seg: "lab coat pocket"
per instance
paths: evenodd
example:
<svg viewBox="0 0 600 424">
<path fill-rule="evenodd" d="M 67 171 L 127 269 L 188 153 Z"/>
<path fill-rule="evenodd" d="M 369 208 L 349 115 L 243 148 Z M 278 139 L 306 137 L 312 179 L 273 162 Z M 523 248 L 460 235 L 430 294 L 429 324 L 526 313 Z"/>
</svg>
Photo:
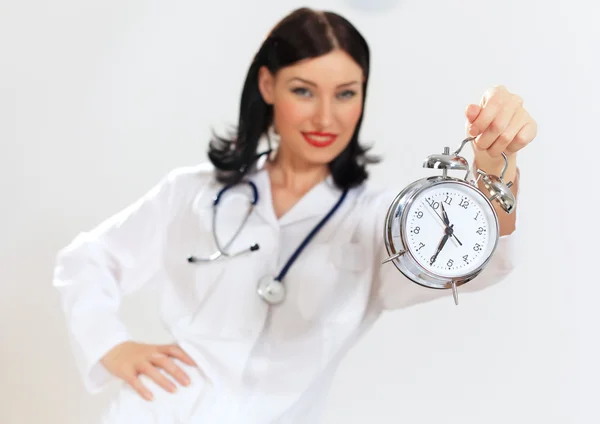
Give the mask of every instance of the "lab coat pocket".
<svg viewBox="0 0 600 424">
<path fill-rule="evenodd" d="M 359 273 L 365 269 L 367 265 L 367 253 L 365 248 L 361 243 L 349 242 L 333 247 L 331 254 L 332 263 L 343 272 L 346 271 Z"/>
<path fill-rule="evenodd" d="M 335 246 L 331 255 L 332 262 L 336 269 L 338 275 L 335 287 L 335 295 L 331 301 L 331 305 L 328 310 L 327 321 L 333 321 L 348 320 L 358 317 L 362 312 L 369 285 L 369 256 L 366 248 L 363 244 L 355 242 L 346 242 Z"/>
<path fill-rule="evenodd" d="M 368 248 L 362 244 L 355 242 L 345 242 L 334 245 L 331 252 L 331 264 L 335 271 L 336 276 L 332 289 L 333 293 L 324 309 L 323 320 L 321 324 L 324 358 L 330 358 L 338 354 L 345 344 L 360 326 L 365 316 L 369 300 L 370 284 L 370 273 Z"/>
<path fill-rule="evenodd" d="M 314 246 L 306 257 L 303 266 L 295 278 L 293 288 L 297 291 L 298 307 L 301 314 L 305 320 L 322 319 L 328 320 L 337 315 L 339 311 L 345 308 L 348 301 L 354 296 L 355 290 L 363 276 L 367 265 L 367 260 L 363 245 L 355 243 L 327 243 Z"/>
<path fill-rule="evenodd" d="M 322 314 L 322 312 L 334 292 L 333 288 L 336 277 L 336 270 L 331 260 L 331 246 L 328 244 L 316 244 L 305 250 L 298 258 L 301 258 L 296 266 L 292 266 L 286 277 L 287 295 L 288 299 L 294 299 L 301 319 L 306 322 L 311 322 L 317 320 Z"/>
<path fill-rule="evenodd" d="M 175 321 L 181 319 L 188 320 L 195 315 L 205 302 L 209 299 L 224 271 L 226 266 L 223 259 L 217 259 L 213 261 L 189 263 L 187 258 L 190 256 L 205 257 L 212 253 L 210 246 L 206 246 L 206 239 L 211 235 L 202 232 L 197 228 L 191 227 L 186 230 L 181 228 L 178 233 L 173 232 L 171 236 L 174 240 L 170 246 L 174 246 L 167 254 L 165 269 L 170 283 L 166 285 L 164 289 L 167 293 L 162 297 L 164 302 L 173 302 L 173 304 L 164 305 L 166 311 L 173 315 Z"/>
<path fill-rule="evenodd" d="M 166 286 L 164 290 L 172 293 L 164 293 L 163 301 L 168 301 L 175 302 L 175 304 L 164 305 L 167 309 L 180 318 L 184 318 L 194 315 L 210 297 L 221 275 L 224 271 L 224 265 L 220 261 L 195 263 L 188 263 L 185 259 L 179 258 L 180 262 L 176 264 L 172 263 L 168 268 L 168 276 L 172 283 Z"/>
<path fill-rule="evenodd" d="M 176 359 L 172 360 L 187 374 L 191 382 L 188 386 L 181 386 L 172 376 L 162 369 L 158 369 L 165 377 L 174 382 L 178 390 L 174 393 L 168 392 L 149 377 L 144 374 L 139 375 L 140 382 L 153 393 L 153 400 L 149 402 L 145 400 L 127 383 L 123 383 L 121 388 L 109 406 L 102 422 L 108 424 L 155 423 L 166 423 L 203 422 L 210 406 L 206 399 L 212 386 L 210 382 L 199 368 L 187 365 Z"/>
</svg>

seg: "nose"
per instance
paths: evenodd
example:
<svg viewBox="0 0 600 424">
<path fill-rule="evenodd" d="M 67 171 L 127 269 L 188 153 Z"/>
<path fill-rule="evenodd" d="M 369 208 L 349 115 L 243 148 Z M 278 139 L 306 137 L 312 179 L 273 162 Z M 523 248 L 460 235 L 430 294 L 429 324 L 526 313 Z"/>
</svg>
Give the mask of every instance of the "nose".
<svg viewBox="0 0 600 424">
<path fill-rule="evenodd" d="M 326 99 L 320 99 L 317 105 L 316 110 L 314 116 L 314 122 L 317 127 L 322 128 L 326 128 L 332 125 L 333 121 L 333 115 L 334 113 L 332 104 L 330 100 Z"/>
</svg>

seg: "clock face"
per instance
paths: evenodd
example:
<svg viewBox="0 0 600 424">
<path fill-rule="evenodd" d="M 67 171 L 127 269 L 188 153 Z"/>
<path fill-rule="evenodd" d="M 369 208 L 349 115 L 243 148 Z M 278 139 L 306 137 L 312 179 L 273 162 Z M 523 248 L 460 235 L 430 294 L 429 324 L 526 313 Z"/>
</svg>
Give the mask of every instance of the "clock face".
<svg viewBox="0 0 600 424">
<path fill-rule="evenodd" d="M 414 200 L 406 210 L 404 231 L 408 249 L 416 261 L 428 271 L 442 277 L 453 278 L 467 275 L 482 266 L 492 253 L 497 241 L 497 222 L 493 211 L 483 194 L 468 185 L 454 182 L 442 182 L 424 190 L 416 196 Z"/>
</svg>

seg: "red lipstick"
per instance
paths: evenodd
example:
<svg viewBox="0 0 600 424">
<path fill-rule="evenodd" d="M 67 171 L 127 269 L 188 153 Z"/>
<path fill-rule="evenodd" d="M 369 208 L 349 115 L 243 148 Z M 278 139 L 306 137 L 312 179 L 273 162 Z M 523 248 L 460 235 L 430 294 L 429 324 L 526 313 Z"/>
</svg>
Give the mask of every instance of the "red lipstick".
<svg viewBox="0 0 600 424">
<path fill-rule="evenodd" d="M 308 143 L 315 147 L 326 147 L 332 144 L 336 139 L 338 135 L 330 133 L 322 132 L 303 132 L 302 134 Z"/>
</svg>

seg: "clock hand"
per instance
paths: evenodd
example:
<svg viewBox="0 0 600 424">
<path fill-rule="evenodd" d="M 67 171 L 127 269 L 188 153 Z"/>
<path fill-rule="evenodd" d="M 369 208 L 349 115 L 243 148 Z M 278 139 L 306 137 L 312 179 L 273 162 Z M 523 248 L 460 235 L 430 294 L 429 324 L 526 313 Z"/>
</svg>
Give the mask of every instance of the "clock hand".
<svg viewBox="0 0 600 424">
<path fill-rule="evenodd" d="M 433 255 L 430 261 L 430 266 L 434 263 L 445 244 L 452 233 L 452 229 L 453 225 L 451 225 L 451 226 L 447 228 L 443 237 L 439 245 L 438 245 L 436 253 Z"/>
<path fill-rule="evenodd" d="M 454 234 L 453 232 L 453 236 L 456 241 L 457 241 L 460 246 L 462 246 L 462 244 L 458 238 L 454 235 Z"/>
<path fill-rule="evenodd" d="M 443 205 L 443 202 L 441 202 L 440 205 L 442 210 L 443 220 L 447 228 L 450 224 L 449 219 L 445 209 Z M 459 244 L 461 247 L 462 245 L 462 244 L 459 239 L 458 239 L 454 233 L 452 233 L 452 235 Z"/>
<path fill-rule="evenodd" d="M 434 209 L 432 203 L 430 203 L 426 199 L 426 203 L 430 206 L 434 213 L 444 224 L 446 228 L 448 228 L 448 224 L 446 223 L 444 218 Z M 452 237 L 457 241 L 460 246 L 462 246 L 462 244 L 459 239 L 458 239 L 454 233 L 452 233 Z M 444 208 L 442 203 L 440 203 L 443 213 L 446 217 L 447 220 L 447 215 Z"/>
<path fill-rule="evenodd" d="M 446 242 L 449 236 L 446 233 L 442 239 L 442 240 L 439 246 L 438 247 L 436 252 L 432 257 L 430 261 L 430 265 L 433 265 Z"/>
<path fill-rule="evenodd" d="M 443 205 L 443 201 L 442 203 L 440 203 L 441 209 L 442 211 L 443 221 L 447 227 L 448 226 L 450 225 L 450 224 L 448 216 Z"/>
</svg>

